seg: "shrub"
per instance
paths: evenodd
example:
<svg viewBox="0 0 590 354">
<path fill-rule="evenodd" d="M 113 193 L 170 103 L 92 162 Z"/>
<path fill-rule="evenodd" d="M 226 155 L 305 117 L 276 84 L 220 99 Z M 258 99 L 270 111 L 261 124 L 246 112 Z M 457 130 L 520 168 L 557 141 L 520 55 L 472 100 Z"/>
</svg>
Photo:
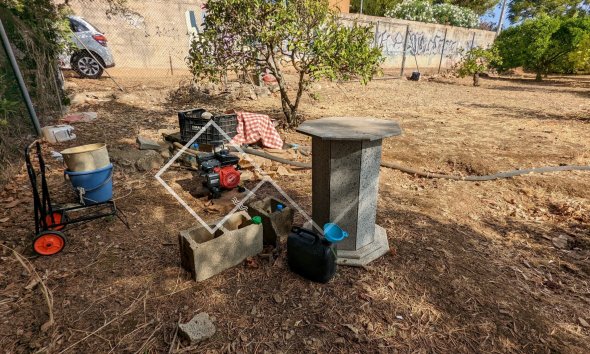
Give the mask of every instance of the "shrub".
<svg viewBox="0 0 590 354">
<path fill-rule="evenodd" d="M 477 46 L 466 53 L 459 64 L 457 72 L 460 77 L 473 76 L 473 86 L 479 86 L 479 75 L 491 69 L 500 65 L 501 65 L 501 60 L 497 48 L 493 47 L 489 49 L 484 49 Z"/>
<path fill-rule="evenodd" d="M 220 81 L 229 69 L 238 72 L 250 72 L 262 69 L 270 71 L 277 79 L 283 112 L 288 126 L 295 126 L 300 120 L 298 110 L 302 95 L 309 87 L 312 82 L 322 78 L 333 80 L 347 80 L 357 77 L 365 84 L 380 70 L 380 65 L 383 59 L 380 49 L 372 46 L 374 35 L 371 28 L 354 24 L 348 27 L 340 25 L 336 20 L 336 15 L 329 10 L 327 1 L 316 0 L 284 1 L 251 0 L 208 0 L 207 5 L 207 14 L 203 33 L 193 40 L 187 61 L 190 70 L 196 80 Z M 292 68 L 296 71 L 295 94 L 290 93 L 284 68 Z"/>
<path fill-rule="evenodd" d="M 461 27 L 474 28 L 479 25 L 479 16 L 473 11 L 469 9 L 446 3 L 433 5 L 430 1 L 424 0 L 406 0 L 399 4 L 394 6 L 391 10 L 387 11 L 385 15 L 389 17 L 415 21 L 443 24 Z"/>
</svg>

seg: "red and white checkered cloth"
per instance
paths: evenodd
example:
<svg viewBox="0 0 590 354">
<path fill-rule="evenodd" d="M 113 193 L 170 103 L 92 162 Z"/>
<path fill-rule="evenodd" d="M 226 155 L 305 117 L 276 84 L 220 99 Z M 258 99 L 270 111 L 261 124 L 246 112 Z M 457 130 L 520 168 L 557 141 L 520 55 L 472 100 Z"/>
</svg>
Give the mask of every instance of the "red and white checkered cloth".
<svg viewBox="0 0 590 354">
<path fill-rule="evenodd" d="M 237 135 L 232 139 L 232 143 L 239 145 L 248 144 L 253 144 L 260 141 L 263 146 L 269 148 L 282 149 L 284 143 L 276 130 L 269 116 L 262 114 L 246 112 L 236 112 L 238 121 L 237 130 Z"/>
</svg>

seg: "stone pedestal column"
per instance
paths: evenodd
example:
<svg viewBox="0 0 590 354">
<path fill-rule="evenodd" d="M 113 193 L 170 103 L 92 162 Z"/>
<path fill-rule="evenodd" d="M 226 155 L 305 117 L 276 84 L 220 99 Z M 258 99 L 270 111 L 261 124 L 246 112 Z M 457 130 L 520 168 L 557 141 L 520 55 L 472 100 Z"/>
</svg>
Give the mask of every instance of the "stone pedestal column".
<svg viewBox="0 0 590 354">
<path fill-rule="evenodd" d="M 401 131 L 398 124 L 392 121 L 369 118 L 335 117 L 305 122 L 296 130 L 304 134 L 312 136 L 312 217 L 315 223 L 321 227 L 328 222 L 333 222 L 349 233 L 349 237 L 337 245 L 339 264 L 356 266 L 365 265 L 389 251 L 386 230 L 375 224 L 381 156 L 382 139 L 386 137 L 400 135 Z"/>
</svg>

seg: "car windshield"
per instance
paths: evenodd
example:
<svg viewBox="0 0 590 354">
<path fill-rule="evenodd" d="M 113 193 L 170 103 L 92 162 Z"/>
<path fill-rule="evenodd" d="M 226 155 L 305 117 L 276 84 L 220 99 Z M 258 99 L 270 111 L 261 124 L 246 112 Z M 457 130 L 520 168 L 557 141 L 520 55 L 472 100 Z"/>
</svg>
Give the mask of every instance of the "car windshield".
<svg viewBox="0 0 590 354">
<path fill-rule="evenodd" d="M 83 18 L 82 19 L 82 20 L 92 27 L 92 28 L 98 32 L 105 34 L 104 33 L 104 32 L 98 28 L 98 27 L 91 23 L 87 20 Z"/>
<path fill-rule="evenodd" d="M 70 27 L 73 32 L 81 32 L 88 31 L 88 29 L 84 24 L 77 20 L 72 18 L 70 18 Z"/>
</svg>

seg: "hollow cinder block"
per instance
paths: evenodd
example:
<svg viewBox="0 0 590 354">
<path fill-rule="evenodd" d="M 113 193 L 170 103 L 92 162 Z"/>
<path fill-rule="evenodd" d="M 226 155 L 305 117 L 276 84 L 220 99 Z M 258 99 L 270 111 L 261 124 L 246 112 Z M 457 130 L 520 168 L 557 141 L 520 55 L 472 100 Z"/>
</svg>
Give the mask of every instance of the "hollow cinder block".
<svg viewBox="0 0 590 354">
<path fill-rule="evenodd" d="M 289 233 L 293 224 L 294 210 L 287 206 L 286 203 L 270 196 L 261 200 L 253 202 L 248 205 L 248 212 L 251 217 L 260 216 L 262 220 L 263 230 L 263 241 L 265 245 L 271 245 L 276 246 L 280 237 L 286 237 Z M 282 211 L 277 211 L 277 204 L 282 204 L 284 208 Z"/>
<path fill-rule="evenodd" d="M 254 256 L 261 252 L 263 248 L 263 225 L 252 223 L 247 213 L 240 212 L 231 216 L 223 225 L 224 230 L 221 228 L 212 235 L 203 225 L 179 232 L 179 239 L 181 262 L 182 267 L 189 271 L 195 281 L 202 281 L 243 262 L 246 258 Z"/>
</svg>

